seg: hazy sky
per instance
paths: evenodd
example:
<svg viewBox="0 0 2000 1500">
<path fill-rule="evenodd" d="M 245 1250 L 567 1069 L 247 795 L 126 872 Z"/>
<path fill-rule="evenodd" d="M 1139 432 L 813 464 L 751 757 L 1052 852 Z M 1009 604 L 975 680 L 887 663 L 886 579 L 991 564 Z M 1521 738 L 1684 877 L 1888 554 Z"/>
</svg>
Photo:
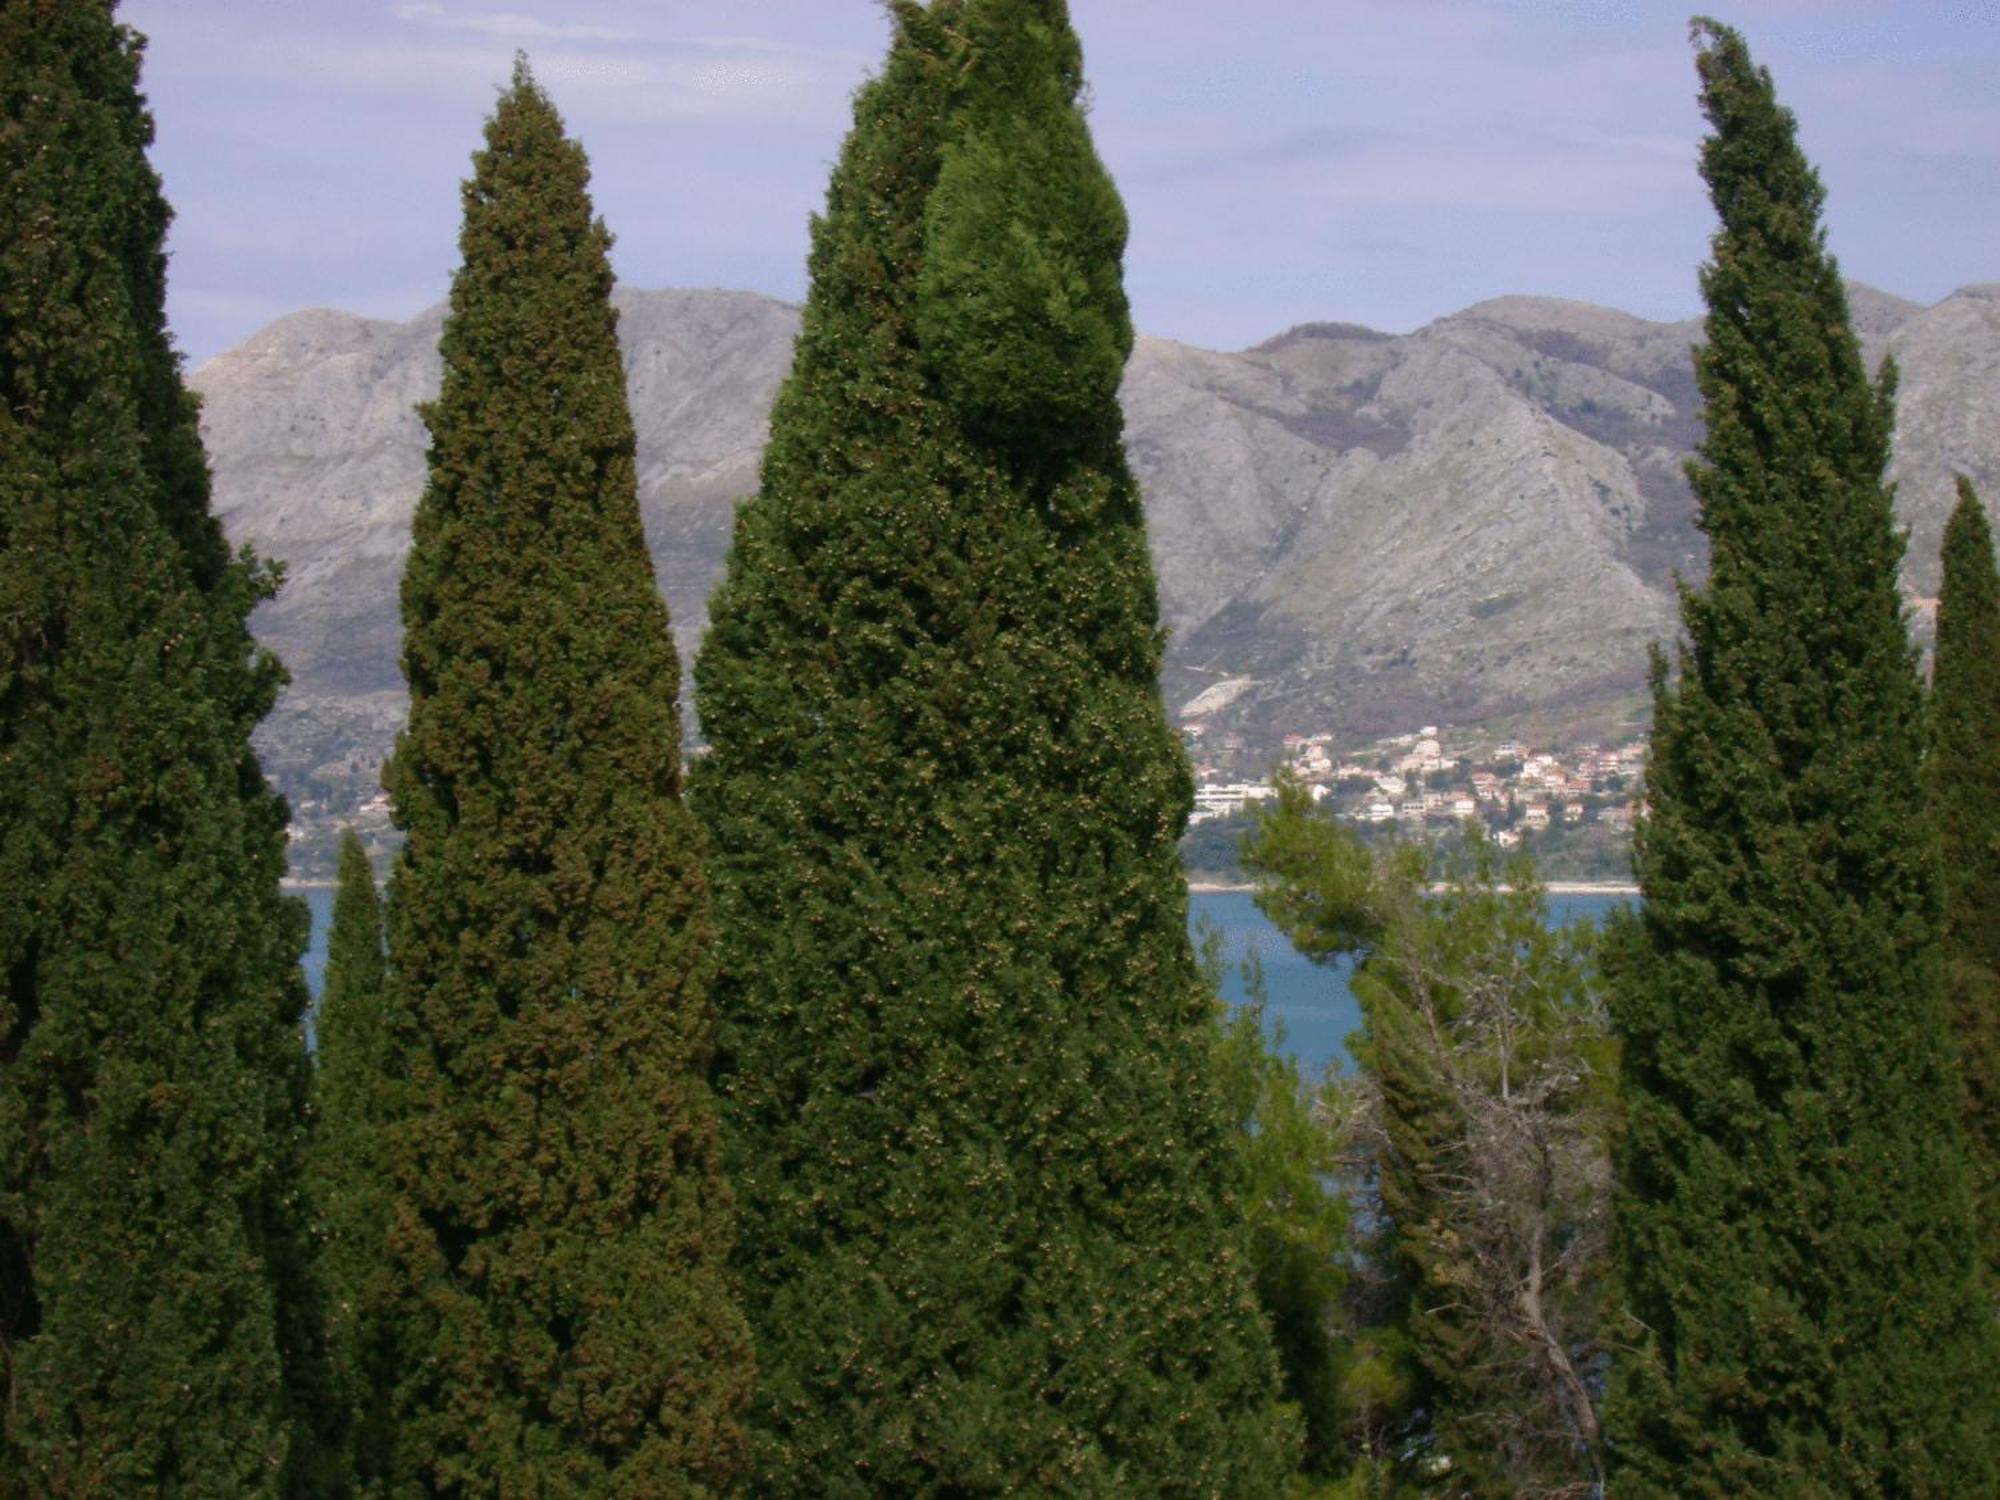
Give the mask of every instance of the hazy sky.
<svg viewBox="0 0 2000 1500">
<path fill-rule="evenodd" d="M 1700 132 L 1684 5 L 1642 0 L 1070 0 L 1086 52 L 1096 138 L 1132 213 L 1127 279 L 1141 330 L 1211 347 L 1242 348 L 1299 321 L 1333 318 L 1401 332 L 1487 296 L 1523 291 L 1583 298 L 1666 319 L 1698 311 L 1694 273 L 1713 223 L 1692 163 Z M 879 61 L 888 26 L 874 0 L 126 0 L 121 15 L 151 36 L 145 79 L 159 127 L 155 156 L 174 207 L 171 315 L 182 347 L 196 364 L 283 313 L 314 305 L 403 319 L 443 296 L 456 255 L 457 189 L 515 48 L 523 48 L 593 160 L 595 202 L 617 237 L 618 274 L 637 286 L 730 286 L 801 297 L 806 229 L 848 121 L 851 90 Z M 1848 275 L 1925 302 L 2000 271 L 2000 0 L 1714 0 L 1773 73 L 1828 186 L 1831 242 Z"/>
</svg>

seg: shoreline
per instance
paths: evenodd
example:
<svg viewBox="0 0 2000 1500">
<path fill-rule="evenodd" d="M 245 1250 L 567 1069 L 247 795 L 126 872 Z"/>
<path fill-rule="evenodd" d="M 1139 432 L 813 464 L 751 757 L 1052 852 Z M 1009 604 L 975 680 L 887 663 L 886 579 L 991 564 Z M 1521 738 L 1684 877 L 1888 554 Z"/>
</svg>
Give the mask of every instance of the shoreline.
<svg viewBox="0 0 2000 1500">
<path fill-rule="evenodd" d="M 1544 891 L 1549 896 L 1614 896 L 1637 897 L 1641 894 L 1640 887 L 1633 882 L 1552 880 L 1541 883 Z M 1250 893 L 1258 887 L 1247 882 L 1226 882 L 1206 880 L 1192 880 L 1187 883 L 1189 894 Z"/>
<path fill-rule="evenodd" d="M 1640 896 L 1640 888 L 1634 883 L 1624 882 L 1562 881 L 1543 882 L 1544 893 L 1554 896 L 1563 895 Z M 1206 880 L 1190 880 L 1186 886 L 1190 894 L 1253 893 L 1257 888 L 1253 883 Z M 281 890 L 290 893 L 335 889 L 337 882 L 327 879 L 300 879 L 288 877 L 281 881 Z"/>
</svg>

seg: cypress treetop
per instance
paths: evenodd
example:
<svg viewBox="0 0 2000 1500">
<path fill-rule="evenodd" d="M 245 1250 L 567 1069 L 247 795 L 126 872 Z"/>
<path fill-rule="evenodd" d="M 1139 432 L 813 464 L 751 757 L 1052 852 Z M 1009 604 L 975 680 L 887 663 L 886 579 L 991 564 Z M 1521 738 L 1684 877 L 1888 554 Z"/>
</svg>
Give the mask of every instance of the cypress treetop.
<svg viewBox="0 0 2000 1500">
<path fill-rule="evenodd" d="M 464 193 L 463 255 L 444 328 L 442 394 L 425 411 L 432 448 L 402 595 L 411 714 L 385 775 L 396 823 L 408 833 L 390 888 L 388 1009 L 401 1097 L 385 1139 L 398 1296 L 394 1481 L 436 1494 L 709 1495 L 733 1487 L 749 1373 L 747 1338 L 723 1271 L 731 1240 L 729 1194 L 718 1172 L 715 1109 L 708 1089 L 710 922 L 696 826 L 679 801 L 678 664 L 643 540 L 604 226 L 591 215 L 586 160 L 522 62 L 491 119 Z"/>
<path fill-rule="evenodd" d="M 386 972 L 381 926 L 381 905 L 366 847 L 352 826 L 344 828 L 339 844 L 335 887 L 321 995 L 315 1010 L 316 1043 L 320 1053 L 318 1095 L 322 1102 L 331 1086 L 327 1073 L 345 1064 L 349 1054 L 343 1046 L 328 1047 L 330 1033 L 335 1043 L 343 1041 L 342 1032 L 363 1032 L 378 1009 Z M 379 1068 L 358 1072 L 358 1079 L 369 1079 Z"/>
<path fill-rule="evenodd" d="M 1930 724 L 1932 737 L 1927 772 L 1930 805 L 1941 836 L 1945 901 L 1945 937 L 1949 1010 L 1964 1089 L 1962 1109 L 1979 1209 L 1976 1225 L 1991 1289 L 2000 1289 L 2000 573 L 1996 573 L 1991 528 L 1971 482 L 1960 476 L 1957 504 L 1944 532 Z"/>
<path fill-rule="evenodd" d="M 811 287 L 792 374 L 778 398 L 758 496 L 744 505 L 695 676 L 709 755 L 694 789 L 712 836 L 723 941 L 718 1078 L 746 1226 L 739 1259 L 760 1349 L 754 1487 L 769 1496 L 1275 1494 L 1294 1457 L 1296 1419 L 1277 1403 L 1275 1361 L 1230 1224 L 1234 1165 L 1211 1076 L 1215 1022 L 1188 944 L 1176 841 L 1191 801 L 1190 775 L 1159 704 L 1157 606 L 1139 499 L 1120 450 L 1116 386 L 1131 336 L 1119 285 L 1124 217 L 1083 126 L 1078 42 L 1054 0 L 898 3 L 887 65 L 864 91 L 811 243 Z"/>
<path fill-rule="evenodd" d="M 1119 195 L 1095 153 L 1078 99 L 1082 84 L 1082 50 L 1059 5 L 1009 0 L 966 7 L 958 29 L 974 62 L 954 89 L 936 183 L 925 199 L 923 265 L 916 278 L 915 329 L 937 392 L 973 434 L 1021 456 L 1057 461 L 1118 431 L 1116 392 L 1133 343 L 1121 274 L 1128 222 Z"/>
<path fill-rule="evenodd" d="M 141 44 L 103 0 L 54 3 L 0 4 L 0 494 L 0 1010 L 0 1474 L 8 1495 L 312 1493 L 320 1383 L 298 1174 L 304 1127 L 303 905 L 281 895 L 286 807 L 266 786 L 248 741 L 283 677 L 251 641 L 246 618 L 275 585 L 274 572 L 229 550 L 209 509 L 207 466 L 164 320 L 166 204 L 144 154 L 153 130 L 137 88 Z"/>
<path fill-rule="evenodd" d="M 1644 910 L 1612 936 L 1609 966 L 1627 1098 L 1618 1214 L 1636 1350 L 1616 1369 L 1607 1419 L 1614 1494 L 1971 1494 L 1991 1491 L 1991 1325 L 1973 1294 L 1973 1249 L 1940 986 L 1938 877 L 1928 822 L 1911 805 L 1924 743 L 1921 692 L 1896 582 L 1902 545 L 1883 478 L 1892 424 L 1893 369 L 1869 381 L 1819 217 L 1824 192 L 1796 143 L 1794 121 L 1735 31 L 1697 21 L 1702 106 L 1712 128 L 1700 161 L 1722 224 L 1702 276 L 1709 341 L 1696 357 L 1708 432 L 1689 471 L 1712 552 L 1707 583 L 1683 592 L 1684 646 L 1676 679 L 1657 661 L 1648 812 L 1634 846 Z"/>
</svg>

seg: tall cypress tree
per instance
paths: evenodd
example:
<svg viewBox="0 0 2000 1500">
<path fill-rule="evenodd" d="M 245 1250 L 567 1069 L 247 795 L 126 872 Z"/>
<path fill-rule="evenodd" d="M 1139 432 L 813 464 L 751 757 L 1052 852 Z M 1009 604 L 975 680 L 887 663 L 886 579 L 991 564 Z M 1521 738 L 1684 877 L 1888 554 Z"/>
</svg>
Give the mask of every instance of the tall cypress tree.
<svg viewBox="0 0 2000 1500">
<path fill-rule="evenodd" d="M 710 920 L 696 825 L 680 801 L 678 664 L 641 531 L 631 426 L 610 298 L 609 234 L 591 214 L 586 158 L 521 62 L 491 121 L 464 192 L 463 256 L 442 335 L 443 390 L 425 412 L 432 448 L 402 595 L 411 716 L 384 777 L 406 841 L 389 890 L 389 1022 L 403 1097 L 383 1145 L 396 1197 L 390 1214 L 399 1294 L 395 1478 L 435 1495 L 695 1495 L 730 1489 L 741 1452 L 738 1417 L 749 1383 L 747 1334 L 724 1275 L 732 1221 L 708 1083 Z"/>
<path fill-rule="evenodd" d="M 1712 128 L 1700 161 L 1722 224 L 1702 276 L 1709 342 L 1696 358 L 1708 429 L 1690 473 L 1712 554 L 1707 583 L 1682 595 L 1686 643 L 1675 681 L 1657 661 L 1648 815 L 1635 845 L 1644 913 L 1618 933 L 1611 971 L 1628 1106 L 1618 1213 L 1637 1349 L 1617 1370 L 1609 1419 L 1616 1494 L 1991 1494 L 1992 1326 L 1976 1296 L 1964 1166 L 1942 1002 L 1936 856 L 1916 792 L 1924 739 L 1921 691 L 1896 583 L 1901 546 L 1883 476 L 1892 426 L 1893 370 L 1868 380 L 1820 222 L 1823 189 L 1796 144 L 1794 123 L 1735 31 L 1699 20 L 1701 102 Z"/>
<path fill-rule="evenodd" d="M 246 619 L 276 575 L 228 548 L 209 509 L 207 467 L 164 317 L 166 206 L 145 155 L 152 125 L 137 89 L 140 39 L 115 23 L 108 0 L 9 0 L 0 9 L 0 500 L 0 1131 L 0 1490 L 23 1495 L 174 1493 L 235 1496 L 314 1488 L 314 1422 L 296 1418 L 321 1406 L 298 1174 L 304 1127 L 303 905 L 281 895 L 286 809 L 264 782 L 248 741 L 283 675 L 251 642 Z"/>
<path fill-rule="evenodd" d="M 1958 480 L 1959 499 L 1944 533 L 1933 686 L 1930 708 L 1932 742 L 1926 771 L 1930 802 L 1943 845 L 1947 989 L 1964 1089 L 1961 1113 L 1971 1151 L 1979 1237 L 1991 1288 L 2000 1290 L 2000 585 L 1989 522 L 1969 480 Z"/>
<path fill-rule="evenodd" d="M 777 402 L 759 495 L 744 506 L 697 670 L 698 702 L 713 751 L 696 780 L 696 802 L 711 830 L 723 938 L 719 1080 L 746 1225 L 740 1260 L 760 1349 L 755 1488 L 769 1495 L 1274 1494 L 1295 1453 L 1296 1419 L 1277 1404 L 1274 1359 L 1231 1228 L 1228 1127 L 1209 1075 L 1214 1019 L 1189 947 L 1176 842 L 1190 803 L 1190 776 L 1157 696 L 1160 632 L 1139 496 L 1121 453 L 1117 381 L 1132 338 L 1119 273 L 1126 223 L 1083 121 L 1080 51 L 1061 0 L 939 0 L 897 4 L 887 66 L 865 90 L 812 239 L 809 298 L 793 371 Z"/>
<path fill-rule="evenodd" d="M 383 1397 L 393 1381 L 385 1320 L 392 1307 L 385 1249 L 390 1206 L 379 1134 L 396 1113 L 395 1071 L 384 1011 L 385 966 L 381 906 L 366 849 L 351 826 L 342 835 L 323 984 L 315 1015 L 317 1073 L 314 1092 L 319 1122 L 309 1155 L 311 1199 L 322 1214 L 318 1277 L 326 1299 L 334 1410 L 339 1423 L 338 1469 L 357 1480 L 360 1490 L 387 1472 L 390 1432 Z"/>
</svg>

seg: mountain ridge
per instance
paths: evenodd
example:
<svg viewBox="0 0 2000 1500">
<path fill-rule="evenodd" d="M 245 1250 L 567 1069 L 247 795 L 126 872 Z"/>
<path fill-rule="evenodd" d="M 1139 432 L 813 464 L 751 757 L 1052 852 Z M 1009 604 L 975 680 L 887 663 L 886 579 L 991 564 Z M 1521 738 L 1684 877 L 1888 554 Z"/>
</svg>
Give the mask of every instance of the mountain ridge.
<svg viewBox="0 0 2000 1500">
<path fill-rule="evenodd" d="M 1703 551 L 1681 467 L 1701 428 L 1689 352 L 1701 329 L 1560 298 L 1503 295 L 1397 335 L 1339 322 L 1304 323 L 1233 354 L 1140 336 L 1123 381 L 1127 447 L 1144 491 L 1170 646 L 1164 681 L 1171 712 L 1219 681 L 1250 680 L 1209 722 L 1259 744 L 1290 728 L 1361 737 L 1411 723 L 1626 718 L 1640 699 L 1647 645 L 1675 633 L 1674 576 L 1699 577 Z M 403 322 L 310 308 L 279 319 L 195 370 L 220 517 L 231 536 L 287 563 L 287 588 L 256 622 L 296 679 L 258 740 L 273 778 L 297 800 L 333 816 L 365 798 L 402 717 L 397 592 L 427 441 L 415 405 L 436 392 L 441 304 Z M 724 564 L 735 501 L 754 491 L 769 405 L 788 367 L 799 308 L 754 292 L 620 287 L 616 299 L 639 446 L 640 502 L 685 662 Z M 1849 293 L 1869 361 L 1894 353 L 1903 371 L 1894 475 L 1912 542 L 1905 573 L 1921 627 L 1955 471 L 2000 494 L 2000 284 L 1979 283 L 1926 307 L 1856 283 Z"/>
</svg>

